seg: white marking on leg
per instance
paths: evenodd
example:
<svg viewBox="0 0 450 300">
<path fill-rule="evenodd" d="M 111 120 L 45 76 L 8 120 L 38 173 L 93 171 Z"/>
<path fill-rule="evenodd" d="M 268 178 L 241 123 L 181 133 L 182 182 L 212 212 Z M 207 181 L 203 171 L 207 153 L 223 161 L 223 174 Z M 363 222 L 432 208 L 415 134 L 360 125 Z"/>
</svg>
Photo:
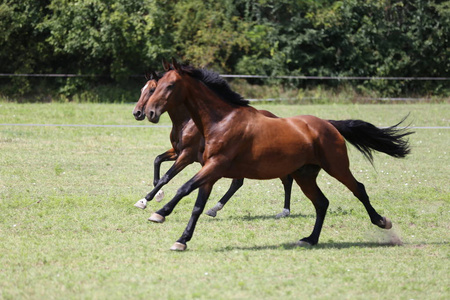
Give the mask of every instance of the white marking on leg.
<svg viewBox="0 0 450 300">
<path fill-rule="evenodd" d="M 206 213 L 207 215 L 212 217 L 216 217 L 217 213 L 217 211 L 221 210 L 222 209 L 224 205 L 222 203 L 218 202 L 213 208 L 209 209 Z"/>
<path fill-rule="evenodd" d="M 282 218 L 286 217 L 290 215 L 290 210 L 288 209 L 282 209 L 284 210 L 280 213 L 276 215 L 276 218 Z"/>
<path fill-rule="evenodd" d="M 139 208 L 141 209 L 145 209 L 147 205 L 147 203 L 148 201 L 144 198 L 140 200 L 135 203 L 134 206 Z"/>
<path fill-rule="evenodd" d="M 163 190 L 159 190 L 155 196 L 155 201 L 160 202 L 161 202 L 165 195 Z"/>
</svg>

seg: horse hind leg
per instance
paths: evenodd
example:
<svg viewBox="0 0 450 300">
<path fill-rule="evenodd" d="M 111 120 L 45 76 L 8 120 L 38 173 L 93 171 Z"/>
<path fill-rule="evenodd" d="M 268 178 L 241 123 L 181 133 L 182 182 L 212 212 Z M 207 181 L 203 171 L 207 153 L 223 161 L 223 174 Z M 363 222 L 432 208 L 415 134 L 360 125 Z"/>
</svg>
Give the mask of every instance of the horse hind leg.
<svg viewBox="0 0 450 300">
<path fill-rule="evenodd" d="M 288 176 L 280 178 L 282 182 L 284 189 L 285 194 L 284 205 L 283 211 L 279 213 L 274 217 L 278 218 L 282 218 L 286 217 L 290 215 L 290 204 L 292 188 L 293 180 L 292 176 L 288 175 Z"/>
<path fill-rule="evenodd" d="M 306 165 L 296 172 L 291 175 L 300 187 L 304 194 L 310 199 L 314 206 L 316 211 L 316 219 L 314 227 L 311 235 L 302 239 L 297 244 L 301 246 L 308 245 L 315 245 L 318 243 L 323 224 L 327 210 L 329 205 L 329 201 L 322 192 L 318 186 L 316 180 L 318 175 L 321 168 L 315 165 Z"/>
<path fill-rule="evenodd" d="M 323 168 L 326 172 L 346 186 L 360 201 L 364 206 L 370 218 L 371 222 L 381 228 L 388 229 L 392 228 L 392 223 L 389 218 L 381 216 L 373 207 L 370 202 L 369 197 L 363 184 L 359 182 L 355 179 L 348 166 L 334 166 L 331 168 Z M 340 160 L 341 162 L 346 160 Z"/>
<path fill-rule="evenodd" d="M 221 210 L 228 201 L 235 193 L 238 189 L 242 187 L 244 180 L 245 179 L 233 179 L 232 183 L 231 183 L 230 187 L 226 193 L 219 201 L 215 206 L 208 210 L 205 214 L 212 217 L 216 217 L 218 211 Z"/>
</svg>

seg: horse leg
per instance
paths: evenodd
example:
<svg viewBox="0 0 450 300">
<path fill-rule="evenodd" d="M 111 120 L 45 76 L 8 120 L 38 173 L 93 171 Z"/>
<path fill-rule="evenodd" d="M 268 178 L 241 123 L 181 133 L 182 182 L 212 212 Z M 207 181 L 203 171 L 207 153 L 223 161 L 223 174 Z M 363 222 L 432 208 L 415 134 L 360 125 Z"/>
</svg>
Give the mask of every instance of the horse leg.
<svg viewBox="0 0 450 300">
<path fill-rule="evenodd" d="M 284 204 L 284 208 L 282 212 L 276 215 L 276 218 L 281 218 L 286 217 L 290 215 L 290 205 L 292 186 L 293 182 L 293 178 L 289 175 L 288 176 L 280 178 L 283 184 L 285 195 Z"/>
<path fill-rule="evenodd" d="M 191 240 L 198 220 L 203 211 L 208 198 L 211 192 L 212 188 L 212 184 L 205 184 L 199 188 L 198 196 L 193 209 L 189 222 L 182 235 L 174 244 L 170 249 L 171 250 L 180 251 L 184 251 L 187 247 L 187 242 Z"/>
<path fill-rule="evenodd" d="M 161 155 L 160 155 L 155 158 L 154 165 L 154 178 L 153 185 L 156 186 L 160 179 L 160 167 L 162 162 L 167 161 L 173 161 L 177 159 L 178 155 L 173 147 L 171 149 Z M 164 192 L 163 190 L 159 190 L 155 195 L 155 199 L 157 202 L 161 202 L 164 197 Z"/>
<path fill-rule="evenodd" d="M 233 179 L 232 183 L 231 183 L 230 187 L 226 193 L 213 208 L 209 209 L 205 214 L 212 217 L 216 217 L 217 213 L 217 211 L 221 210 L 228 201 L 243 184 L 244 180 L 245 179 Z"/>
<path fill-rule="evenodd" d="M 324 195 L 318 186 L 316 180 L 318 175 L 321 168 L 315 165 L 306 165 L 291 175 L 300 187 L 303 192 L 312 202 L 315 208 L 316 212 L 316 219 L 314 227 L 312 232 L 310 236 L 302 239 L 298 242 L 298 245 L 317 245 L 321 231 L 329 203 L 328 199 Z"/>
<path fill-rule="evenodd" d="M 336 137 L 335 145 L 332 152 L 327 150 L 331 148 L 323 145 L 321 148 L 321 166 L 329 175 L 335 178 L 349 189 L 353 193 L 355 197 L 359 199 L 364 206 L 373 224 L 385 229 L 389 229 L 393 226 L 389 219 L 378 214 L 371 204 L 364 185 L 356 180 L 351 172 L 349 167 L 350 165 L 345 142 L 342 140 L 338 143 L 339 138 Z"/>
<path fill-rule="evenodd" d="M 213 182 L 214 183 L 221 177 L 216 174 L 220 174 L 220 169 L 216 166 L 218 165 L 211 162 L 204 165 L 200 171 L 192 178 L 187 182 L 180 187 L 177 192 L 173 199 L 167 203 L 159 210 L 151 215 L 151 216 L 148 220 L 153 222 L 160 223 L 164 222 L 166 216 L 170 215 L 175 207 L 182 198 L 190 194 L 192 191 L 209 182 Z"/>
<path fill-rule="evenodd" d="M 153 185 L 156 186 L 156 185 L 160 179 L 160 167 L 162 162 L 176 160 L 177 156 L 177 155 L 174 148 L 171 148 L 171 149 L 156 157 L 154 161 L 154 174 Z M 134 206 L 143 209 L 145 209 L 147 205 L 147 199 L 143 198 L 135 203 Z M 164 196 L 164 194 L 163 190 L 161 190 L 155 195 L 157 203 L 158 202 L 160 202 Z"/>
<path fill-rule="evenodd" d="M 173 161 L 177 159 L 177 155 L 174 148 L 171 148 L 171 149 L 156 157 L 154 161 L 154 177 L 153 184 L 155 187 L 160 179 L 160 167 L 162 163 L 162 162 L 169 161 Z"/>
<path fill-rule="evenodd" d="M 389 218 L 384 217 L 377 213 L 377 212 L 371 204 L 367 193 L 363 184 L 357 181 L 354 177 L 349 168 L 337 168 L 335 167 L 325 171 L 335 178 L 343 184 L 353 193 L 355 197 L 359 199 L 364 206 L 370 218 L 371 222 L 381 228 L 388 229 L 392 228 L 392 223 Z"/>
<path fill-rule="evenodd" d="M 178 157 L 174 164 L 158 182 L 151 192 L 146 195 L 144 199 L 141 200 L 144 201 L 151 201 L 162 187 L 166 184 L 174 177 L 185 168 L 185 167 L 193 162 L 192 156 L 190 152 L 188 151 L 183 151 Z"/>
</svg>

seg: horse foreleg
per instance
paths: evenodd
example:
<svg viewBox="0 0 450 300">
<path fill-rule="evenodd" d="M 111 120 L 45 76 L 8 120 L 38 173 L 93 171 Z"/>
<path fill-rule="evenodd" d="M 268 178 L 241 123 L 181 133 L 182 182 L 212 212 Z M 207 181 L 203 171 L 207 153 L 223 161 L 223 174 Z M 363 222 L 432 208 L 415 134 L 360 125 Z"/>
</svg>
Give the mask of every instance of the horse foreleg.
<svg viewBox="0 0 450 300">
<path fill-rule="evenodd" d="M 182 198 L 190 193 L 197 188 L 202 187 L 202 191 L 200 192 L 189 223 L 184 233 L 174 246 L 176 249 L 172 250 L 184 250 L 186 247 L 186 242 L 189 241 L 192 236 L 195 226 L 199 216 L 203 211 L 205 205 L 211 191 L 213 184 L 222 177 L 220 165 L 212 160 L 209 160 L 196 175 L 183 185 L 177 192 L 174 198 L 151 216 L 148 220 L 159 223 L 164 222 L 166 216 L 170 215 L 175 207 Z"/>
<path fill-rule="evenodd" d="M 281 178 L 280 178 L 283 184 L 285 194 L 284 203 L 284 208 L 282 212 L 277 214 L 275 218 L 281 218 L 286 217 L 290 215 L 290 205 L 292 186 L 293 182 L 293 178 L 289 175 L 288 176 Z"/>
<path fill-rule="evenodd" d="M 244 180 L 245 179 L 234 179 L 231 184 L 230 187 L 226 193 L 213 208 L 209 209 L 205 214 L 212 217 L 216 217 L 217 213 L 217 211 L 221 210 L 228 201 L 243 184 Z"/>
<path fill-rule="evenodd" d="M 189 221 L 187 226 L 184 231 L 182 235 L 174 244 L 170 249 L 171 250 L 180 251 L 184 251 L 187 247 L 187 242 L 191 240 L 198 220 L 203 211 L 208 198 L 211 192 L 212 184 L 205 184 L 199 188 L 198 196 Z"/>
<path fill-rule="evenodd" d="M 160 179 L 160 169 L 162 162 L 176 160 L 177 156 L 177 155 L 174 148 L 171 148 L 171 149 L 157 156 L 154 161 L 154 174 L 153 185 L 156 186 Z M 148 200 L 144 198 L 135 203 L 134 206 L 143 209 L 145 209 L 147 205 Z M 160 202 L 164 196 L 164 192 L 160 189 L 156 195 L 155 194 L 156 200 L 156 201 Z"/>
<path fill-rule="evenodd" d="M 177 155 L 174 148 L 171 148 L 171 149 L 156 157 L 154 161 L 154 175 L 153 184 L 155 187 L 160 179 L 160 169 L 162 162 L 168 161 L 172 161 L 176 160 L 178 156 Z"/>
<path fill-rule="evenodd" d="M 178 157 L 174 164 L 158 182 L 151 192 L 147 194 L 143 200 L 147 201 L 151 201 L 162 187 L 166 184 L 174 177 L 180 172 L 188 165 L 194 162 L 193 158 L 192 160 L 192 155 L 188 152 L 182 152 Z"/>
</svg>

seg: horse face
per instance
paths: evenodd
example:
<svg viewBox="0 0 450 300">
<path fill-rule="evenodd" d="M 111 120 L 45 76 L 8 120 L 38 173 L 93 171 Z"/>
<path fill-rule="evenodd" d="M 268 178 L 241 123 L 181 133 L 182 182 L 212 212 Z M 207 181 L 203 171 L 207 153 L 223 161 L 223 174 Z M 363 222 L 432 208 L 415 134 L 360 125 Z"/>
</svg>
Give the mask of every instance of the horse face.
<svg viewBox="0 0 450 300">
<path fill-rule="evenodd" d="M 171 105 L 175 105 L 175 101 L 177 101 L 178 95 L 182 87 L 182 85 L 180 81 L 181 77 L 176 70 L 170 70 L 158 81 L 158 85 L 153 94 L 148 101 L 145 107 L 145 113 L 149 121 L 153 123 L 158 123 L 160 116 L 169 109 Z"/>
<path fill-rule="evenodd" d="M 145 119 L 145 115 L 144 110 L 146 104 L 151 96 L 154 92 L 157 86 L 157 80 L 155 79 L 151 79 L 147 81 L 145 86 L 141 89 L 141 94 L 139 99 L 133 111 L 133 114 L 136 120 L 140 121 L 144 119 Z"/>
</svg>

